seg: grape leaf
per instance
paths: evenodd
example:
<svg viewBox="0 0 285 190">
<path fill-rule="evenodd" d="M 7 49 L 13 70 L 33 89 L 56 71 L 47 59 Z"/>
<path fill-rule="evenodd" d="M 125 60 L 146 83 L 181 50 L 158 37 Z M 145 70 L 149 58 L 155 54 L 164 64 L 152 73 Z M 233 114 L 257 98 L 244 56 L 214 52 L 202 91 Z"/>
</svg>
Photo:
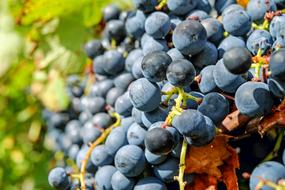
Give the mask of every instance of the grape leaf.
<svg viewBox="0 0 285 190">
<path fill-rule="evenodd" d="M 235 171 L 236 168 L 239 168 L 238 156 L 234 149 L 227 144 L 229 137 L 224 135 L 218 135 L 211 143 L 205 146 L 201 147 L 191 147 L 187 153 L 186 160 L 186 168 L 185 173 L 194 173 L 195 175 L 193 183 L 187 185 L 186 190 L 211 189 L 216 189 L 216 185 L 220 182 L 224 182 L 228 189 L 238 189 L 237 177 Z"/>
</svg>

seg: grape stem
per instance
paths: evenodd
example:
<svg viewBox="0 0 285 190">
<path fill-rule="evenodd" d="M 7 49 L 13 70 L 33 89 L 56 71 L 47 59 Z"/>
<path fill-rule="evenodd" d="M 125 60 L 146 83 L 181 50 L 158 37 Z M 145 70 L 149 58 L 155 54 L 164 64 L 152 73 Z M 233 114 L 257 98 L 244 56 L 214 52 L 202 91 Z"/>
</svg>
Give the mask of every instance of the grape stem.
<svg viewBox="0 0 285 190">
<path fill-rule="evenodd" d="M 84 159 L 82 161 L 79 175 L 74 175 L 77 177 L 79 177 L 81 188 L 81 190 L 86 190 L 85 176 L 86 172 L 86 167 L 89 160 L 92 152 L 95 147 L 103 142 L 105 142 L 104 141 L 113 129 L 121 125 L 121 118 L 119 114 L 110 109 L 109 111 L 108 111 L 110 115 L 116 119 L 115 123 L 105 130 L 103 132 L 100 137 L 93 142 L 90 146 L 86 154 Z"/>
<path fill-rule="evenodd" d="M 187 151 L 187 146 L 188 146 L 186 141 L 184 138 L 183 142 L 180 156 L 179 173 L 179 176 L 176 176 L 173 178 L 179 182 L 179 188 L 180 190 L 184 190 L 186 185 L 186 182 L 184 180 L 184 172 L 186 168 L 185 160 Z"/>
<path fill-rule="evenodd" d="M 167 95 L 166 101 L 167 103 L 174 94 L 178 94 L 178 96 L 175 100 L 175 106 L 173 106 L 164 123 L 164 124 L 160 127 L 165 128 L 170 125 L 171 125 L 174 117 L 181 114 L 183 112 L 183 108 L 180 106 L 186 107 L 187 105 L 187 100 L 191 99 L 199 103 L 203 100 L 200 98 L 195 97 L 185 92 L 183 88 L 179 87 L 175 87 L 170 90 L 166 92 L 162 92 L 163 95 Z M 187 150 L 187 143 L 185 139 L 183 141 L 180 157 L 179 170 L 179 175 L 174 177 L 174 180 L 178 181 L 180 190 L 184 190 L 186 185 L 186 183 L 184 180 L 184 172 L 186 168 L 185 161 Z"/>
<path fill-rule="evenodd" d="M 167 4 L 167 0 L 161 0 L 159 4 L 154 8 L 158 11 L 159 11 L 163 9 L 163 6 L 164 8 Z"/>
<path fill-rule="evenodd" d="M 272 151 L 266 156 L 262 162 L 268 161 L 273 159 L 274 158 L 278 156 L 278 152 L 281 146 L 284 134 L 283 130 L 280 130 L 278 136 L 274 147 Z"/>
<path fill-rule="evenodd" d="M 254 75 L 255 79 L 259 79 L 260 77 L 261 68 L 267 69 L 266 68 L 265 66 L 268 65 L 268 60 L 267 58 L 262 56 L 262 51 L 263 50 L 259 49 L 256 56 L 252 57 L 252 62 L 253 62 L 251 66 L 251 68 L 254 68 L 255 69 L 255 73 Z"/>
</svg>

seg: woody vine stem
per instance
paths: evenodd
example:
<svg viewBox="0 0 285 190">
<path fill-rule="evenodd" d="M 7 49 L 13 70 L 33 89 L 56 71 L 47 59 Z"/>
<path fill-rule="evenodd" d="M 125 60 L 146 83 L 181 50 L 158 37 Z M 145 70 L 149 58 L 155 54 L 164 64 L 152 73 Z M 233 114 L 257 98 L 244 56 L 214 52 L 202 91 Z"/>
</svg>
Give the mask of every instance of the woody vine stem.
<svg viewBox="0 0 285 190">
<path fill-rule="evenodd" d="M 81 164 L 80 173 L 78 174 L 72 174 L 72 178 L 78 178 L 80 182 L 81 188 L 81 190 L 86 190 L 85 176 L 86 172 L 86 167 L 90 158 L 92 152 L 95 147 L 103 142 L 108 136 L 113 129 L 121 125 L 121 119 L 120 115 L 112 110 L 112 107 L 108 112 L 110 115 L 111 116 L 116 119 L 115 123 L 105 130 L 103 132 L 99 138 L 92 143 L 91 143 L 87 152 L 84 159 L 83 159 Z"/>
</svg>

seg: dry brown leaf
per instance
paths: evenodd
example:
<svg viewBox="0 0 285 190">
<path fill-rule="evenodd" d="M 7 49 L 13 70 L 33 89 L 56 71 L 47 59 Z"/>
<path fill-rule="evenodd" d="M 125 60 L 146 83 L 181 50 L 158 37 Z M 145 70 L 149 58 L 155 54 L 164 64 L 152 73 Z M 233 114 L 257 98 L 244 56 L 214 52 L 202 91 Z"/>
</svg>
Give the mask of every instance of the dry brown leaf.
<svg viewBox="0 0 285 190">
<path fill-rule="evenodd" d="M 216 189 L 217 182 L 224 182 L 228 190 L 237 190 L 238 188 L 237 177 L 235 171 L 239 166 L 238 156 L 234 149 L 227 144 L 229 136 L 219 135 L 208 145 L 201 147 L 191 147 L 187 153 L 186 162 L 186 168 L 185 173 L 195 173 L 194 182 L 191 184 L 187 185 L 187 190 L 191 190 L 212 189 Z"/>
</svg>

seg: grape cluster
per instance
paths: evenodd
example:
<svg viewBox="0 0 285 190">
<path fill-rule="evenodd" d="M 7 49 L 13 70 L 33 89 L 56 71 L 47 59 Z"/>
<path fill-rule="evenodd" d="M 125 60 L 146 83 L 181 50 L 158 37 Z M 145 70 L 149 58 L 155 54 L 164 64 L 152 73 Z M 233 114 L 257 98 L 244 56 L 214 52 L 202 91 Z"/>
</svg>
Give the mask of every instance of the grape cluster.
<svg viewBox="0 0 285 190">
<path fill-rule="evenodd" d="M 82 80 L 77 76 L 69 76 L 67 89 L 72 101 L 68 111 L 58 112 L 43 111 L 43 115 L 48 127 L 47 135 L 54 151 L 63 153 L 68 161 L 51 170 L 48 179 L 50 185 L 56 189 L 123 190 L 156 190 L 177 189 L 184 190 L 186 184 L 191 185 L 194 174 L 184 174 L 184 165 L 187 148 L 204 146 L 210 143 L 220 131 L 219 127 L 223 120 L 232 112 L 236 110 L 241 114 L 249 118 L 258 118 L 266 116 L 271 113 L 274 107 L 280 104 L 285 95 L 285 49 L 281 48 L 285 45 L 285 16 L 280 8 L 284 2 L 271 0 L 251 0 L 245 9 L 234 1 L 217 0 L 214 2 L 206 0 L 134 0 L 135 11 L 121 11 L 116 5 L 109 5 L 104 9 L 102 22 L 105 26 L 101 38 L 88 41 L 85 46 L 85 51 L 90 60 L 93 60 L 91 75 L 95 75 L 96 81 L 90 85 L 90 80 Z M 276 183 L 280 179 L 285 178 L 285 166 L 271 160 L 260 165 L 254 170 L 250 179 L 250 189 L 255 189 L 262 179 Z"/>
</svg>

